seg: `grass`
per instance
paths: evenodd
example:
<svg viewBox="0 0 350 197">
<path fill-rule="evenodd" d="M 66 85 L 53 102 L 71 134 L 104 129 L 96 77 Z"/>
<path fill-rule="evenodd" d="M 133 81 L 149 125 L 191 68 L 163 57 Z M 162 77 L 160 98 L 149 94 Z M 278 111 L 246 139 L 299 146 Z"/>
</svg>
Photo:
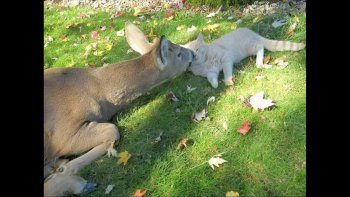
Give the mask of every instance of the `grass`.
<svg viewBox="0 0 350 197">
<path fill-rule="evenodd" d="M 225 87 L 221 81 L 217 89 L 211 88 L 206 78 L 196 76 L 188 72 L 154 89 L 150 93 L 135 100 L 128 109 L 117 114 L 113 121 L 119 128 L 122 138 L 119 144 L 116 148 L 118 152 L 126 150 L 133 155 L 126 166 L 116 164 L 117 159 L 104 156 L 81 171 L 80 175 L 86 179 L 97 183 L 98 187 L 96 191 L 85 196 L 106 196 L 105 189 L 109 184 L 115 185 L 109 196 L 132 196 L 136 189 L 147 190 L 146 196 L 224 196 L 227 191 L 237 191 L 242 196 L 306 196 L 306 168 L 295 168 L 295 164 L 306 161 L 306 49 L 298 52 L 264 52 L 273 59 L 286 55 L 289 66 L 281 70 L 273 68 L 264 70 L 258 69 L 254 66 L 255 58 L 248 58 L 240 63 L 234 71 L 236 79 L 234 87 Z M 175 43 L 182 44 L 195 39 L 201 28 L 206 27 L 208 19 L 205 15 L 177 12 L 174 19 L 170 21 L 164 20 L 165 12 L 151 14 L 148 18 L 150 22 L 142 21 L 130 13 L 112 20 L 108 20 L 113 10 L 81 8 L 63 8 L 45 5 L 44 28 L 45 44 L 50 35 L 54 40 L 44 48 L 44 68 L 59 67 L 98 67 L 106 63 L 118 62 L 138 57 L 137 52 L 125 53 L 129 48 L 124 37 L 116 37 L 116 31 L 122 30 L 125 20 L 141 22 L 140 28 L 148 34 L 152 27 L 156 35 L 164 35 Z M 211 19 L 215 23 L 220 25 L 215 32 L 204 32 L 206 42 L 210 42 L 237 27 L 248 27 L 269 38 L 295 41 L 306 40 L 305 12 L 296 15 L 300 21 L 292 38 L 287 35 L 289 27 L 294 21 L 293 17 L 286 16 L 287 22 L 285 26 L 276 29 L 270 26 L 273 20 L 273 16 L 264 16 L 261 22 L 253 23 L 254 17 L 243 17 L 241 23 L 236 24 L 237 18 L 226 20 L 233 13 L 227 13 Z M 239 99 L 239 95 L 248 96 L 256 93 L 263 90 L 267 98 L 273 98 L 277 103 L 277 107 L 268 111 L 258 112 L 244 106 Z M 223 153 L 223 157 L 227 162 L 212 170 L 206 162 L 217 153 Z M 207 107 L 210 120 L 198 122 L 191 121 L 191 115 Z M 102 56 L 95 56 L 92 51 L 87 59 L 83 57 L 86 47 L 93 42 L 97 42 L 97 50 L 104 51 Z M 253 129 L 244 137 L 236 131 L 245 120 L 249 120 Z M 184 138 L 193 139 L 193 144 L 181 151 L 176 151 L 176 145 Z M 176 27 L 183 24 L 197 27 L 196 31 L 189 33 L 185 30 L 176 31 Z M 166 102 L 165 95 L 172 90 L 180 102 Z M 99 39 L 90 38 L 91 31 L 99 30 L 101 26 L 106 26 L 108 30 L 99 33 Z M 206 106 L 206 101 L 211 96 L 215 96 L 216 101 Z M 197 88 L 192 93 L 186 93 L 187 85 Z M 90 14 L 90 18 L 78 19 L 80 13 Z M 263 80 L 256 81 L 255 76 L 259 74 L 266 76 Z M 227 121 L 228 131 L 223 130 L 222 121 Z M 162 140 L 157 143 L 153 141 L 162 132 Z M 103 47 L 107 44 L 113 44 L 112 49 L 108 51 Z M 76 27 L 66 29 L 67 25 L 79 23 Z M 67 35 L 67 42 L 59 38 L 63 34 Z M 114 26 L 112 30 L 108 29 L 110 25 Z M 84 33 L 88 38 L 81 38 Z M 78 26 L 82 26 L 81 33 Z M 237 71 L 242 69 L 244 73 Z"/>
</svg>

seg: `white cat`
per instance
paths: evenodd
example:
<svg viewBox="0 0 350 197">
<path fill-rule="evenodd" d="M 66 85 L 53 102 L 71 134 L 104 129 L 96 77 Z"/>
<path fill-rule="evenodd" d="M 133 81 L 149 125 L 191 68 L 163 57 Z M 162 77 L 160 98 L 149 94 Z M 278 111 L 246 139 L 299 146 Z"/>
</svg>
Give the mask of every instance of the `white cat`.
<svg viewBox="0 0 350 197">
<path fill-rule="evenodd" d="M 286 50 L 297 51 L 305 48 L 305 44 L 286 41 L 269 40 L 246 28 L 238 28 L 238 29 L 225 35 L 209 44 L 204 43 L 203 36 L 201 32 L 197 39 L 183 46 L 195 51 L 196 55 L 196 59 L 188 69 L 193 72 L 194 75 L 199 75 L 207 78 L 213 88 L 218 88 L 218 77 L 221 70 L 224 72 L 224 79 L 225 85 L 232 85 L 233 83 L 232 79 L 233 65 L 239 62 L 249 56 L 256 55 L 256 66 L 259 68 L 271 68 L 271 65 L 263 64 L 264 54 L 264 50 L 265 48 L 271 51 L 282 51 Z"/>
<path fill-rule="evenodd" d="M 256 66 L 259 68 L 271 68 L 271 65 L 263 64 L 264 54 L 264 50 L 265 48 L 270 51 L 282 51 L 286 50 L 297 51 L 305 48 L 305 44 L 301 43 L 296 43 L 288 41 L 282 41 L 266 39 L 249 29 L 245 28 L 238 28 L 238 29 L 227 34 L 209 44 L 204 43 L 202 32 L 199 34 L 196 40 L 190 42 L 182 46 L 193 50 L 196 54 L 193 62 L 189 69 L 195 75 L 206 77 L 210 83 L 212 87 L 217 88 L 218 86 L 218 77 L 222 69 L 224 74 L 224 79 L 225 85 L 232 85 L 233 83 L 232 77 L 233 67 L 234 64 L 239 62 L 245 58 L 256 54 Z M 144 33 L 133 24 L 131 23 L 125 27 L 125 36 L 129 44 L 133 49 L 141 54 L 146 53 L 153 44 L 149 42 Z"/>
</svg>

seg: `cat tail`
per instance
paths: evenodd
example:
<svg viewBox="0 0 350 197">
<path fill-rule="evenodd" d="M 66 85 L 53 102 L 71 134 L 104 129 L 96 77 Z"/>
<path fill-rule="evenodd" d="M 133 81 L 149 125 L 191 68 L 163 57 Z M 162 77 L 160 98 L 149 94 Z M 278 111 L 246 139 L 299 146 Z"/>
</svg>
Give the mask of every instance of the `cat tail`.
<svg viewBox="0 0 350 197">
<path fill-rule="evenodd" d="M 126 21 L 125 24 L 125 35 L 127 42 L 132 49 L 142 55 L 146 53 L 151 50 L 152 47 L 155 42 L 151 43 L 149 41 L 147 37 L 137 26 L 130 22 Z"/>
<path fill-rule="evenodd" d="M 264 48 L 265 48 L 270 51 L 287 51 L 285 50 L 292 51 L 296 51 L 304 49 L 306 45 L 303 43 L 298 43 L 287 41 L 270 40 L 270 39 L 263 38 L 263 42 Z"/>
</svg>

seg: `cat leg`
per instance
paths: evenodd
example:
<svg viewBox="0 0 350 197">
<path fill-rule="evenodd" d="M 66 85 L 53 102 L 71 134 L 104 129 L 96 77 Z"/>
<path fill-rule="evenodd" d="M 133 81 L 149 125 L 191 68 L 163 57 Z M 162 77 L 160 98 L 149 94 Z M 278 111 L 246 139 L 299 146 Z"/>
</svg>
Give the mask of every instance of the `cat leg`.
<svg viewBox="0 0 350 197">
<path fill-rule="evenodd" d="M 235 61 L 231 60 L 228 60 L 224 62 L 223 65 L 224 80 L 224 84 L 227 86 L 233 85 L 233 62 Z"/>
<path fill-rule="evenodd" d="M 259 47 L 256 57 L 256 64 L 257 68 L 263 68 L 267 69 L 272 67 L 272 65 L 265 64 L 263 63 L 264 55 L 264 47 L 262 46 L 260 47 Z"/>
<path fill-rule="evenodd" d="M 217 88 L 218 86 L 218 73 L 211 71 L 210 70 L 207 74 L 207 78 L 209 82 L 213 88 Z"/>
</svg>

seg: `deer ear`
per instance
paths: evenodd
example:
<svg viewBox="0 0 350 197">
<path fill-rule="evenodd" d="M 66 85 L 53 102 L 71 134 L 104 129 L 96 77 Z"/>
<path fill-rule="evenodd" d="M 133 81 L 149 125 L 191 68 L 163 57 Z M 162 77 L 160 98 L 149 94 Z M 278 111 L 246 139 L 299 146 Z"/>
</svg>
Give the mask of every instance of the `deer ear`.
<svg viewBox="0 0 350 197">
<path fill-rule="evenodd" d="M 167 66 L 168 59 L 168 55 L 169 41 L 164 37 L 166 36 L 161 36 L 160 41 L 160 51 L 159 49 L 160 53 L 160 58 L 157 58 L 157 61 L 159 65 L 161 71 L 162 70 Z"/>
</svg>

